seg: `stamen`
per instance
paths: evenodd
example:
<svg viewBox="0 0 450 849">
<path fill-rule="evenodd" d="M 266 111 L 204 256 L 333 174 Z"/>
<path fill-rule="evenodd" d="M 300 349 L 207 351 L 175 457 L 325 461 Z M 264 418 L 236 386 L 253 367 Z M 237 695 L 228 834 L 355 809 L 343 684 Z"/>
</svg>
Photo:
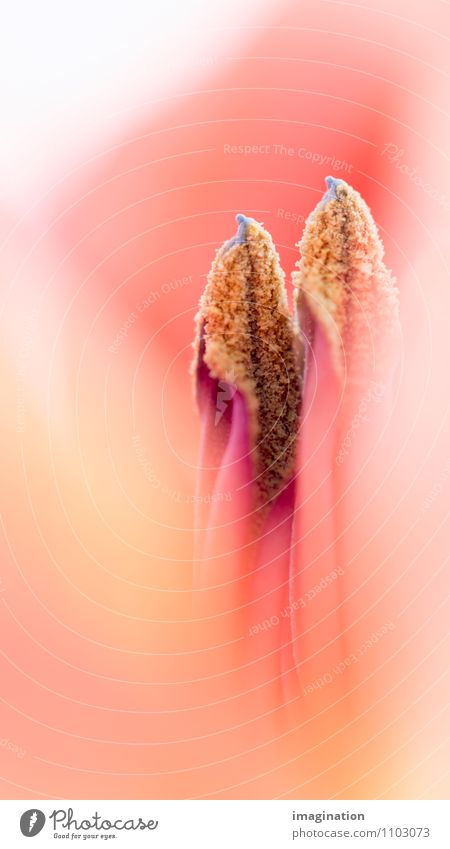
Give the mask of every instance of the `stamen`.
<svg viewBox="0 0 450 849">
<path fill-rule="evenodd" d="M 330 344 L 334 366 L 341 379 L 345 375 L 347 380 L 358 380 L 370 371 L 372 375 L 383 370 L 391 351 L 389 339 L 393 337 L 398 318 L 398 301 L 395 281 L 383 261 L 384 249 L 370 211 L 360 194 L 342 180 L 327 176 L 327 192 L 307 220 L 303 236 L 300 242 L 301 260 L 297 263 L 299 271 L 293 273 L 293 283 L 297 290 L 296 299 L 298 308 L 302 309 L 302 301 L 314 318 L 319 321 Z"/>
<path fill-rule="evenodd" d="M 217 252 L 200 305 L 197 337 L 204 340 L 203 360 L 213 377 L 223 385 L 224 381 L 235 386 L 245 397 L 249 418 L 249 428 L 253 447 L 256 482 L 260 504 L 269 501 L 277 494 L 293 472 L 298 418 L 299 394 L 299 380 L 295 361 L 293 324 L 288 309 L 283 273 L 270 235 L 254 219 L 238 214 L 238 230 L 235 236 L 224 244 Z"/>
</svg>

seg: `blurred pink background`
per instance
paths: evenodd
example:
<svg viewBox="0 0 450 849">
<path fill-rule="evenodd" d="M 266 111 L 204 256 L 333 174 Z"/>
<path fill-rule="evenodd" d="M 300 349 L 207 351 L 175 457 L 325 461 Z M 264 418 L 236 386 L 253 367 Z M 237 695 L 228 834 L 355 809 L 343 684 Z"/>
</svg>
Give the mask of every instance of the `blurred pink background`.
<svg viewBox="0 0 450 849">
<path fill-rule="evenodd" d="M 418 798 L 444 798 L 448 793 L 448 510 L 450 479 L 448 363 L 450 173 L 449 168 L 449 8 L 441 2 L 283 2 L 210 4 L 196 0 L 188 8 L 135 5 L 120 9 L 82 4 L 73 13 L 49 1 L 30 14 L 26 32 L 19 6 L 8 13 L 6 63 L 10 81 L 5 101 L 0 210 L 2 421 L 0 783 L 4 798 Z M 364 542 L 375 527 L 367 553 L 368 573 L 352 575 L 354 625 L 348 635 L 349 652 L 387 622 L 394 625 L 355 672 L 355 690 L 349 710 L 353 723 L 333 745 L 326 745 L 326 718 L 315 723 L 316 755 L 299 748 L 297 734 L 277 741 L 258 731 L 260 701 L 247 705 L 234 732 L 215 726 L 209 661 L 198 649 L 198 635 L 189 610 L 198 425 L 188 373 L 195 312 L 216 247 L 234 233 L 236 212 L 262 220 L 275 240 L 289 284 L 304 220 L 322 194 L 327 174 L 343 178 L 359 190 L 372 209 L 400 289 L 403 347 L 393 411 L 389 460 L 371 504 L 361 512 L 354 534 Z"/>
</svg>

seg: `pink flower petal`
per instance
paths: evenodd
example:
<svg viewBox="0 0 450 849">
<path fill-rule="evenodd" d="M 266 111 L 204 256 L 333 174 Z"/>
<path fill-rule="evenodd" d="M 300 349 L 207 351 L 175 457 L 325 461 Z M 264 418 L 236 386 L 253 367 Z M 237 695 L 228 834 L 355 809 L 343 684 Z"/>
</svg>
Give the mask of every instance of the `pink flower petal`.
<svg viewBox="0 0 450 849">
<path fill-rule="evenodd" d="M 305 380 L 297 464 L 298 485 L 293 537 L 293 557 L 291 567 L 291 603 L 299 602 L 292 619 L 295 655 L 303 688 L 319 683 L 309 704 L 315 710 L 322 705 L 334 706 L 351 679 L 333 672 L 352 652 L 351 630 L 356 618 L 364 616 L 365 593 L 354 602 L 349 599 L 361 579 L 351 562 L 378 518 L 366 511 L 365 521 L 358 523 L 357 518 L 369 500 L 387 460 L 375 450 L 389 416 L 390 393 L 399 341 L 398 300 L 394 283 L 383 262 L 383 248 L 370 212 L 358 194 L 343 182 L 328 178 L 329 191 L 308 220 L 300 246 L 302 257 L 293 281 L 298 290 L 299 321 L 306 333 Z M 371 456 L 377 456 L 375 467 Z"/>
<path fill-rule="evenodd" d="M 278 709 L 286 697 L 287 680 L 294 667 L 290 646 L 290 636 L 282 612 L 288 603 L 289 569 L 292 517 L 294 502 L 293 463 L 295 449 L 299 387 L 294 350 L 294 333 L 287 307 L 283 277 L 271 238 L 256 222 L 240 217 L 238 234 L 219 251 L 211 271 L 199 315 L 196 365 L 197 399 L 201 423 L 197 527 L 198 542 L 194 570 L 195 610 L 208 620 L 208 633 L 212 646 L 227 641 L 229 652 L 215 652 L 218 663 L 235 669 L 234 678 L 244 690 L 253 693 L 256 709 Z"/>
</svg>

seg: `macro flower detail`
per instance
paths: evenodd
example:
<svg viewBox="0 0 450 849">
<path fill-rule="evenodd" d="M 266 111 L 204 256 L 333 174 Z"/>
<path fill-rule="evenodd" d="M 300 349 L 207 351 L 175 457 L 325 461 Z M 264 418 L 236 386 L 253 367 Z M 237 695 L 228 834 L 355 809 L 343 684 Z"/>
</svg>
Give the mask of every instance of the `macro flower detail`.
<svg viewBox="0 0 450 849">
<path fill-rule="evenodd" d="M 197 322 L 197 354 L 209 371 L 208 377 L 217 381 L 217 406 L 214 424 L 218 424 L 236 391 L 241 394 L 247 411 L 251 453 L 255 471 L 256 503 L 260 507 L 271 501 L 294 472 L 299 396 L 299 379 L 295 358 L 293 322 L 288 309 L 283 273 L 271 238 L 261 225 L 252 219 L 238 214 L 238 232 L 217 252 L 200 306 Z M 206 376 L 200 365 L 197 375 L 200 385 Z M 202 393 L 204 387 L 200 386 L 198 392 Z"/>
<path fill-rule="evenodd" d="M 201 450 L 199 473 L 198 541 L 194 572 L 194 588 L 208 591 L 209 619 L 229 614 L 228 624 L 240 646 L 234 661 L 247 660 L 247 675 L 279 682 L 272 703 L 287 703 L 307 692 L 312 682 L 322 680 L 324 670 L 342 668 L 347 650 L 342 631 L 353 580 L 346 567 L 358 557 L 349 528 L 374 483 L 368 459 L 387 414 L 399 340 L 398 299 L 394 279 L 383 261 L 383 247 L 371 213 L 359 194 L 343 181 L 328 177 L 326 193 L 307 220 L 300 245 L 301 257 L 292 278 L 294 289 L 294 318 L 289 313 L 282 269 L 270 235 L 255 220 L 238 215 L 238 232 L 217 251 L 198 312 L 194 367 L 201 424 Z M 342 678 L 327 673 L 334 686 L 318 687 L 306 713 L 339 697 Z M 233 493 L 229 502 L 205 500 L 203 493 L 220 496 L 221 490 Z M 259 637 L 239 644 L 243 631 Z M 228 634 L 222 620 L 221 636 Z"/>
<path fill-rule="evenodd" d="M 347 381 L 359 380 L 382 373 L 392 360 L 392 344 L 398 332 L 398 301 L 395 283 L 390 272 L 383 263 L 384 248 L 369 209 L 359 193 L 342 180 L 328 177 L 326 181 L 328 189 L 323 198 L 309 217 L 300 244 L 301 258 L 298 264 L 299 270 L 293 274 L 299 322 L 301 326 L 308 325 L 307 337 L 313 325 L 320 326 L 329 345 L 333 366 L 341 379 Z"/>
<path fill-rule="evenodd" d="M 296 335 L 288 308 L 283 275 L 272 239 L 256 220 L 239 215 L 237 235 L 217 250 L 197 317 L 194 369 L 201 431 L 196 528 L 196 546 L 193 581 L 196 611 L 206 623 L 205 639 L 215 676 L 222 663 L 224 670 L 235 669 L 233 677 L 240 692 L 254 687 L 256 700 L 261 682 L 265 681 L 264 702 L 276 709 L 286 700 L 293 668 L 289 632 L 282 638 L 284 649 L 279 648 L 282 629 L 269 629 L 266 622 L 288 603 L 288 584 L 300 387 L 296 356 Z M 212 648 L 222 642 L 227 648 L 213 656 Z M 256 640 L 249 635 L 259 623 L 262 631 Z M 230 499 L 225 502 L 220 498 L 222 492 L 230 492 Z"/>
<path fill-rule="evenodd" d="M 343 181 L 328 176 L 326 193 L 308 218 L 300 244 L 301 257 L 293 276 L 296 316 L 304 343 L 302 410 L 297 453 L 296 500 L 292 539 L 290 581 L 290 599 L 301 597 L 308 589 L 330 581 L 318 604 L 311 604 L 293 614 L 291 621 L 294 656 L 303 681 L 320 680 L 323 671 L 338 666 L 349 653 L 345 627 L 356 618 L 357 588 L 373 567 L 368 540 L 376 536 L 379 513 L 371 511 L 372 498 L 385 467 L 384 454 L 376 449 L 391 412 L 392 388 L 399 346 L 398 293 L 392 276 L 383 261 L 383 246 L 370 210 L 357 191 Z M 343 679 L 338 678 L 316 698 L 318 702 L 332 703 Z"/>
</svg>

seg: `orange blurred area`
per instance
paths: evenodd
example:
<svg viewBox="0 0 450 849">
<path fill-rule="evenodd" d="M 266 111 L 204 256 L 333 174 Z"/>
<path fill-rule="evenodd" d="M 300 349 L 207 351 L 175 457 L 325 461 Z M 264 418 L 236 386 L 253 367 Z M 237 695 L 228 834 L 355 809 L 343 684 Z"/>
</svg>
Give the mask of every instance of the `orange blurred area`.
<svg viewBox="0 0 450 849">
<path fill-rule="evenodd" d="M 445 141 L 448 137 L 448 8 L 438 3 L 353 4 L 309 1 L 269 5 L 241 29 L 238 19 L 214 21 L 227 38 L 227 51 L 177 82 L 159 98 L 130 95 L 130 107 L 108 122 L 99 96 L 95 142 L 74 161 L 44 173 L 45 191 L 1 208 L 2 311 L 0 336 L 2 397 L 0 736 L 20 750 L 0 744 L 0 781 L 3 798 L 444 798 L 449 788 L 444 776 L 448 757 L 448 504 L 450 469 L 448 430 L 448 239 L 450 179 Z M 245 622 L 231 611 L 205 619 L 193 612 L 192 583 L 199 427 L 190 374 L 195 313 L 216 248 L 234 233 L 236 212 L 261 220 L 274 237 L 289 284 L 305 219 L 324 191 L 324 178 L 330 173 L 353 184 L 371 207 L 401 292 L 402 349 L 387 430 L 378 441 L 369 472 L 345 506 L 359 515 L 344 515 L 345 538 L 337 553 L 347 600 L 338 617 L 330 616 L 333 582 L 314 594 L 306 614 L 308 637 L 296 644 L 296 659 L 302 665 L 301 686 L 287 707 L 279 698 L 273 652 L 288 641 L 280 611 L 289 601 L 289 573 L 259 584 L 268 596 L 246 610 Z M 295 584 L 300 597 L 310 592 L 324 575 L 314 568 Z M 250 637 L 249 629 L 262 609 L 281 622 Z M 338 639 L 341 659 L 321 653 L 321 647 Z"/>
</svg>

